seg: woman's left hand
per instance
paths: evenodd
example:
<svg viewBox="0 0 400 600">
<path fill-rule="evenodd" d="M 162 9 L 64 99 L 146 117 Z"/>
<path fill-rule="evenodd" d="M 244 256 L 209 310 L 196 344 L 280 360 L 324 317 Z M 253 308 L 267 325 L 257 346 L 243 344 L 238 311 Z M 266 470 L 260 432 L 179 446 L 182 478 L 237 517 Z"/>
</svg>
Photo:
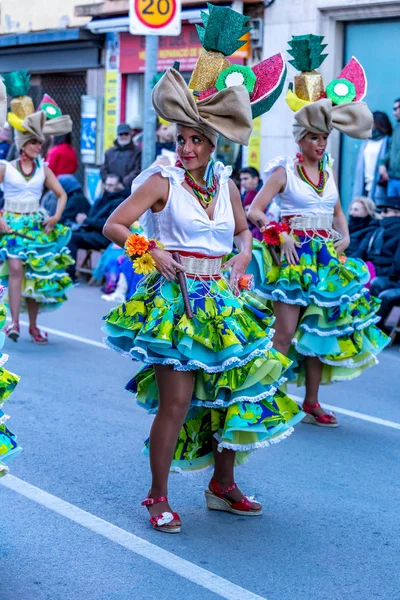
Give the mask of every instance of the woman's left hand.
<svg viewBox="0 0 400 600">
<path fill-rule="evenodd" d="M 251 255 L 244 252 L 240 252 L 240 253 L 230 259 L 223 267 L 223 269 L 231 269 L 231 272 L 229 284 L 235 295 L 238 296 L 240 292 L 238 282 L 240 278 L 245 274 L 247 267 L 251 259 Z"/>
<path fill-rule="evenodd" d="M 334 246 L 339 256 L 346 250 L 350 243 L 350 237 L 348 236 L 344 236 L 343 238 L 339 240 L 334 243 Z"/>
<path fill-rule="evenodd" d="M 57 223 L 58 223 L 59 219 L 55 214 L 54 216 L 48 217 L 44 222 L 45 229 L 45 233 L 48 234 L 52 231 Z"/>
</svg>

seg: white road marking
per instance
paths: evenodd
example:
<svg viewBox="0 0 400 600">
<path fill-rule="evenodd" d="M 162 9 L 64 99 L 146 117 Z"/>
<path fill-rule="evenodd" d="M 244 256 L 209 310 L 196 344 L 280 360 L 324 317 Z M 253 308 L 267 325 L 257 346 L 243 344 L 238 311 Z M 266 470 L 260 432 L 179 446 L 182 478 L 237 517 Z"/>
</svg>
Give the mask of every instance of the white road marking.
<svg viewBox="0 0 400 600">
<path fill-rule="evenodd" d="M 395 422 L 383 419 L 362 413 L 327 404 L 321 403 L 322 407 L 333 412 L 361 420 L 400 430 L 400 423 Z M 108 350 L 109 348 L 104 343 L 58 330 L 46 327 L 44 327 L 45 330 L 55 335 L 76 341 Z M 301 405 L 303 398 L 299 396 L 291 394 L 291 397 Z M 29 323 L 21 320 L 21 324 L 25 326 L 29 326 Z"/>
<path fill-rule="evenodd" d="M 217 575 L 149 542 L 67 502 L 32 485 L 12 475 L 8 475 L 1 479 L 0 484 L 13 491 L 66 518 L 148 560 L 159 565 L 183 578 L 188 580 L 228 600 L 268 600 Z M 163 535 L 155 532 L 154 535 Z"/>
<path fill-rule="evenodd" d="M 357 419 L 362 420 L 395 429 L 400 430 L 400 423 L 395 422 L 387 420 L 350 410 L 324 403 L 321 403 L 321 406 L 325 409 L 329 410 L 339 414 L 343 414 Z M 303 401 L 303 398 L 299 396 L 293 395 L 289 393 L 290 397 L 301 405 Z"/>
<path fill-rule="evenodd" d="M 50 328 L 46 326 L 43 326 L 43 330 L 47 331 L 47 332 L 57 336 L 76 341 L 108 350 L 109 349 L 104 343 L 80 336 L 75 335 L 55 329 Z M 20 324 L 29 327 L 29 323 L 21 320 Z"/>
</svg>

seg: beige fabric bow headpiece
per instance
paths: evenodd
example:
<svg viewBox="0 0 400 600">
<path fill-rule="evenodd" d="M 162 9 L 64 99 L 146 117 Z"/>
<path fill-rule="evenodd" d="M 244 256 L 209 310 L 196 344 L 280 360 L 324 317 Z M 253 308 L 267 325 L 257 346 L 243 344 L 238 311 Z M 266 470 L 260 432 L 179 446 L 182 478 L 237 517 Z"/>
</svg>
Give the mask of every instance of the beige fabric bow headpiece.
<svg viewBox="0 0 400 600">
<path fill-rule="evenodd" d="M 167 121 L 190 127 L 198 131 L 208 138 L 215 147 L 219 134 L 239 144 L 247 145 L 252 131 L 252 114 L 249 95 L 244 86 L 236 86 L 227 88 L 205 99 L 196 102 L 186 83 L 178 71 L 170 67 L 154 88 L 152 99 L 155 110 L 159 116 Z"/>
<path fill-rule="evenodd" d="M 360 139 L 366 139 L 370 137 L 373 124 L 373 115 L 365 102 L 351 102 L 337 105 L 333 105 L 330 99 L 322 99 L 305 106 L 295 113 L 293 129 L 293 134 L 296 142 L 298 142 L 309 132 L 321 134 L 325 133 L 329 134 L 334 129 L 353 138 Z"/>
<path fill-rule="evenodd" d="M 18 151 L 28 142 L 34 140 L 44 141 L 46 135 L 63 135 L 72 131 L 72 121 L 69 115 L 63 115 L 54 119 L 47 119 L 46 114 L 42 111 L 38 111 L 26 117 L 22 123 L 22 126 L 25 131 L 23 132 L 15 128 L 15 141 Z"/>
</svg>

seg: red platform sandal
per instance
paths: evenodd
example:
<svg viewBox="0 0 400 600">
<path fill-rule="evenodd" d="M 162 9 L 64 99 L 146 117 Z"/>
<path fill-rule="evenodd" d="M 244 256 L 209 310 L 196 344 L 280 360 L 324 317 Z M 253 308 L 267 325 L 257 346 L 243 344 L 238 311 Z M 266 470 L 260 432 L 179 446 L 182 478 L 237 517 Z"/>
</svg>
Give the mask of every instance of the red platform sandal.
<svg viewBox="0 0 400 600">
<path fill-rule="evenodd" d="M 158 531 L 166 533 L 179 533 L 181 529 L 180 516 L 175 512 L 172 513 L 167 511 L 160 514 L 156 516 L 151 516 L 150 521 L 151 525 Z M 163 496 L 155 498 L 146 497 L 144 501 L 140 504 L 147 507 L 163 502 L 168 502 L 167 496 Z M 171 525 L 172 521 L 178 521 L 178 524 Z"/>
<path fill-rule="evenodd" d="M 20 336 L 20 328 L 18 323 L 14 321 L 12 321 L 5 329 L 4 331 L 8 338 L 15 342 L 17 342 Z"/>
<path fill-rule="evenodd" d="M 229 512 L 237 515 L 248 516 L 257 516 L 262 514 L 262 506 L 259 504 L 260 508 L 254 508 L 255 501 L 253 497 L 248 498 L 244 496 L 241 500 L 234 502 L 223 496 L 238 488 L 236 483 L 226 488 L 221 488 L 217 482 L 212 478 L 209 485 L 210 489 L 205 490 L 206 503 L 208 509 Z"/>
<path fill-rule="evenodd" d="M 31 340 L 33 343 L 43 345 L 48 343 L 48 336 L 47 332 L 41 332 L 39 328 L 35 327 L 37 328 L 29 328 L 29 333 L 31 337 Z"/>
<path fill-rule="evenodd" d="M 316 415 L 311 412 L 317 408 L 322 408 L 318 402 L 312 405 L 303 404 L 302 409 L 306 414 L 306 417 L 302 421 L 303 423 L 317 425 L 317 426 L 334 428 L 339 425 L 333 412 L 320 415 Z"/>
</svg>

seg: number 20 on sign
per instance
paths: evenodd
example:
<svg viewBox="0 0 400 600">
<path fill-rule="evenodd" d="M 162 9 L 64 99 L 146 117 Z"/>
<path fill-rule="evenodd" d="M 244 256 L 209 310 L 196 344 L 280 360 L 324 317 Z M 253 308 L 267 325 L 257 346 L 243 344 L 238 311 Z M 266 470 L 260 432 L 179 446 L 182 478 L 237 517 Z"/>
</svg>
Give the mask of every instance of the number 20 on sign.
<svg viewBox="0 0 400 600">
<path fill-rule="evenodd" d="M 167 36 L 179 35 L 181 31 L 181 0 L 130 0 L 130 33 L 134 35 L 169 35 Z"/>
</svg>

